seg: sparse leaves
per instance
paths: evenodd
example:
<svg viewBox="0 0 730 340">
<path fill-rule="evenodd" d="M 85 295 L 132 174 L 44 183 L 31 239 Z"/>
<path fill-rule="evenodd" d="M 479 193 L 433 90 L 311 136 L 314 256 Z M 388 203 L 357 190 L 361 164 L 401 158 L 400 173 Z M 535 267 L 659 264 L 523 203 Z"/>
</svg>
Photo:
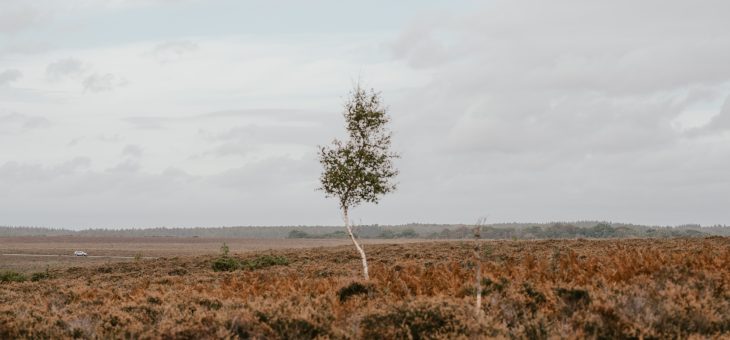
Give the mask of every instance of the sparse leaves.
<svg viewBox="0 0 730 340">
<path fill-rule="evenodd" d="M 358 86 L 352 91 L 350 100 L 346 103 L 344 115 L 348 137 L 346 141 L 334 140 L 330 146 L 320 146 L 319 159 L 323 167 L 323 171 L 320 179 L 321 185 L 320 189 L 324 191 L 328 197 L 338 198 L 341 208 L 348 208 L 356 206 L 363 202 L 378 203 L 379 197 L 396 189 L 396 185 L 391 181 L 399 173 L 392 162 L 399 156 L 390 150 L 391 134 L 386 125 L 389 121 L 386 110 L 381 103 L 379 94 L 373 91 L 366 91 Z"/>
</svg>

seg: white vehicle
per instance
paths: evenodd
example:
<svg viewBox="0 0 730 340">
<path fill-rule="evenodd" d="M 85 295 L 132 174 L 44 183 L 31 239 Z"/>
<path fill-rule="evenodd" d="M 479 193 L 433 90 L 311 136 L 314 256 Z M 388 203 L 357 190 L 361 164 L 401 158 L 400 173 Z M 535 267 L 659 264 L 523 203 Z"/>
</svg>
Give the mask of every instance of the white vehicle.
<svg viewBox="0 0 730 340">
<path fill-rule="evenodd" d="M 87 253 L 83 251 L 78 250 L 74 252 L 74 255 L 77 256 L 88 256 L 88 254 Z"/>
</svg>

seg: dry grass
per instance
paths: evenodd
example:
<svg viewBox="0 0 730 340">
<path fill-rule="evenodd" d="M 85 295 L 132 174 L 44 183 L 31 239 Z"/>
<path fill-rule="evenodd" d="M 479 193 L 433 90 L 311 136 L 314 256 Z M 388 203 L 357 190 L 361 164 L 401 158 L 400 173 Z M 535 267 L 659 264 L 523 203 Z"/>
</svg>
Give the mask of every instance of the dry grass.
<svg viewBox="0 0 730 340">
<path fill-rule="evenodd" d="M 51 271 L 52 278 L 36 282 L 0 283 L 0 338 L 138 337 L 143 338 L 362 338 L 371 339 L 390 338 L 557 337 L 580 338 L 726 336 L 730 335 L 730 238 L 713 237 L 704 239 L 640 240 L 485 241 L 482 269 L 484 293 L 483 314 L 474 317 L 473 243 L 449 242 L 392 245 L 369 245 L 366 249 L 371 260 L 371 282 L 356 284 L 360 269 L 358 256 L 349 245 L 329 248 L 266 251 L 233 255 L 238 261 L 249 261 L 268 254 L 286 257 L 290 264 L 217 273 L 210 268 L 215 256 L 169 258 Z"/>
<path fill-rule="evenodd" d="M 267 239 L 168 237 L 110 237 L 76 236 L 55 236 L 41 237 L 33 236 L 31 237 L 0 237 L 0 254 L 40 254 L 67 255 L 62 257 L 4 256 L 0 255 L 0 271 L 10 270 L 28 274 L 47 269 L 62 269 L 72 267 L 85 267 L 132 261 L 135 255 L 140 254 L 145 257 L 183 257 L 218 254 L 224 241 L 234 253 L 254 252 L 275 249 L 294 249 L 320 247 L 328 247 L 351 244 L 350 239 Z M 76 250 L 83 250 L 94 256 L 125 256 L 131 258 L 125 259 L 116 258 L 76 257 L 69 256 Z M 364 241 L 365 244 L 418 242 L 416 240 L 406 239 L 388 240 L 369 239 Z"/>
</svg>

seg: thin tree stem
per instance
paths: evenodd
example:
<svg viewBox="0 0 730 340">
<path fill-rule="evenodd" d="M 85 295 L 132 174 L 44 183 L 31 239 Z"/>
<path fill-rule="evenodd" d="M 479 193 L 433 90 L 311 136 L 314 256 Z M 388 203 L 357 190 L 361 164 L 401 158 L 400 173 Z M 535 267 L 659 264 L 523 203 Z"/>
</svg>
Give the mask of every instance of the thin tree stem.
<svg viewBox="0 0 730 340">
<path fill-rule="evenodd" d="M 360 255 L 362 261 L 363 271 L 363 275 L 365 280 L 369 280 L 368 266 L 367 261 L 366 255 L 363 249 L 357 241 L 352 230 L 352 226 L 351 226 L 349 218 L 348 209 L 343 207 L 343 212 L 345 223 L 346 228 L 351 239 L 353 243 Z"/>
<path fill-rule="evenodd" d="M 475 312 L 478 317 L 481 313 L 481 299 L 482 295 L 481 282 L 481 247 L 480 238 L 481 224 L 478 224 L 474 231 L 474 237 L 475 243 L 474 248 L 475 264 L 476 292 Z"/>
</svg>

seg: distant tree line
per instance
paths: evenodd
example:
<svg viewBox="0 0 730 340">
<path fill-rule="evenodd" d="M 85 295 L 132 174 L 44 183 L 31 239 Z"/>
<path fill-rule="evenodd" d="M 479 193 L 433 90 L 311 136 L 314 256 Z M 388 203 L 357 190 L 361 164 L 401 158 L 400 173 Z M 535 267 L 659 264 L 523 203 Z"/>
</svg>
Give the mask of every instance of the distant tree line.
<svg viewBox="0 0 730 340">
<path fill-rule="evenodd" d="M 675 237 L 692 237 L 714 235 L 730 235 L 730 227 L 725 227 L 721 230 L 697 230 L 700 228 L 660 227 L 630 226 L 613 226 L 607 223 L 599 223 L 591 227 L 581 227 L 568 223 L 555 223 L 547 226 L 541 226 L 535 225 L 527 227 L 505 227 L 483 226 L 481 230 L 481 237 L 487 239 L 548 239 L 585 238 L 631 238 L 654 237 L 658 238 Z M 473 234 L 473 229 L 464 226 L 452 229 L 445 229 L 440 232 L 431 233 L 427 238 L 442 239 L 455 239 L 470 238 Z"/>
<path fill-rule="evenodd" d="M 422 236 L 413 229 L 408 229 L 401 231 L 397 231 L 375 227 L 371 227 L 365 232 L 358 233 L 359 238 L 393 239 L 408 238 L 418 238 Z M 289 232 L 288 238 L 315 238 L 319 239 L 326 238 L 347 238 L 348 234 L 340 230 L 324 234 L 311 234 L 305 231 L 298 229 Z M 371 232 L 375 229 L 383 230 L 376 234 L 376 233 Z"/>
<path fill-rule="evenodd" d="M 481 229 L 481 237 L 485 239 L 549 239 L 572 238 L 636 238 L 653 237 L 657 238 L 709 236 L 711 235 L 730 236 L 730 226 L 720 225 L 705 227 L 697 225 L 685 225 L 673 227 L 659 226 L 648 226 L 603 222 L 579 221 L 577 222 L 557 222 L 541 224 L 513 223 L 484 225 Z M 33 227 L 0 227 L 0 237 L 27 236 L 84 236 L 107 237 L 192 237 L 215 238 L 257 238 L 278 239 L 291 238 L 295 239 L 318 238 L 347 238 L 347 233 L 339 226 L 281 226 L 259 227 L 248 226 L 240 227 L 194 228 L 102 229 L 92 229 L 76 230 Z M 361 225 L 353 228 L 358 238 L 371 239 L 395 239 L 416 238 L 439 239 L 464 239 L 473 237 L 473 225 L 455 225 L 423 224 L 412 223 L 404 225 Z"/>
</svg>

